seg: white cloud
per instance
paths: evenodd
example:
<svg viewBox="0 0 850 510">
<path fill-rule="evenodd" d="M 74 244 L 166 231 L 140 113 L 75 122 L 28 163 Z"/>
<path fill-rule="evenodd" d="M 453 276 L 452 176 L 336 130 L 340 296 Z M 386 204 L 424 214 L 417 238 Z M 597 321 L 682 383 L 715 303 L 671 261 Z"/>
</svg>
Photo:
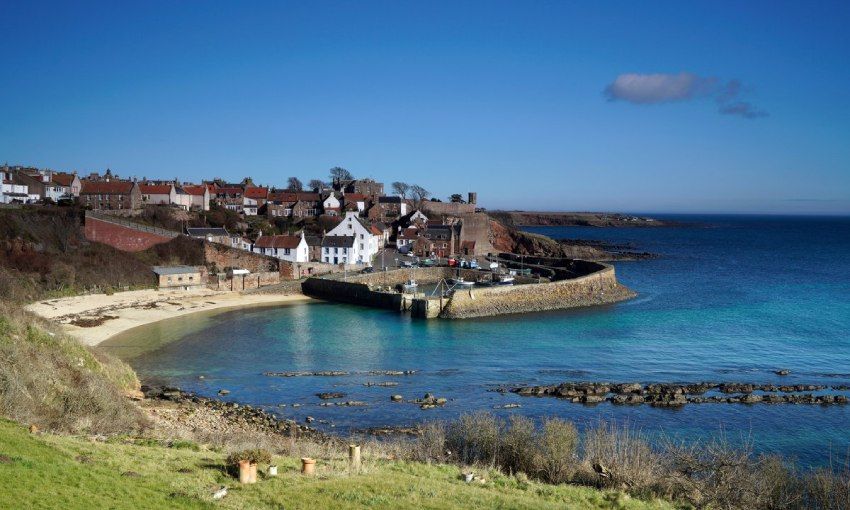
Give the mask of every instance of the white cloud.
<svg viewBox="0 0 850 510">
<path fill-rule="evenodd" d="M 757 108 L 750 103 L 739 99 L 743 87 L 738 80 L 731 80 L 725 84 L 715 77 L 703 77 L 687 72 L 681 72 L 677 74 L 658 73 L 652 74 L 629 73 L 620 75 L 604 89 L 604 95 L 611 101 L 625 101 L 635 104 L 654 104 L 686 101 L 704 98 L 713 98 L 718 105 L 718 112 L 722 114 L 737 115 L 750 119 L 767 116 L 767 113 Z"/>
</svg>

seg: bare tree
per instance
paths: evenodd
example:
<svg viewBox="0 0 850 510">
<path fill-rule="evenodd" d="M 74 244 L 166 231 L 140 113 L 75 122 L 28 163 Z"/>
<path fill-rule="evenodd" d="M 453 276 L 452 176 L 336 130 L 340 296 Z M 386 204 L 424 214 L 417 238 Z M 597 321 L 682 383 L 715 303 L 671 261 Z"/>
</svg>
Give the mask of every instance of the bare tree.
<svg viewBox="0 0 850 510">
<path fill-rule="evenodd" d="M 311 189 L 319 191 L 325 187 L 325 183 L 321 180 L 317 179 L 313 179 L 308 182 L 308 187 Z"/>
<path fill-rule="evenodd" d="M 343 168 L 339 167 L 334 167 L 330 169 L 330 176 L 332 180 L 349 180 L 353 179 L 352 174 L 347 170 Z"/>
<path fill-rule="evenodd" d="M 300 179 L 296 177 L 288 177 L 288 190 L 294 192 L 299 192 L 303 191 L 303 185 Z"/>
<path fill-rule="evenodd" d="M 428 199 L 431 195 L 431 193 L 423 187 L 418 185 L 412 185 L 410 189 L 414 199 L 418 204 Z"/>
<path fill-rule="evenodd" d="M 411 186 L 403 182 L 397 181 L 392 183 L 392 190 L 403 198 L 407 198 L 407 194 L 409 193 Z"/>
</svg>

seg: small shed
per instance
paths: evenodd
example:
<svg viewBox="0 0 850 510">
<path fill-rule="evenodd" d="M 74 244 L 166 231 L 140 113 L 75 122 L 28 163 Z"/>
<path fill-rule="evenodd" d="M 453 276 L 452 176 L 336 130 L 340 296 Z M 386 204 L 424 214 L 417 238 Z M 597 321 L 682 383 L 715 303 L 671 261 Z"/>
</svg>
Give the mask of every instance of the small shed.
<svg viewBox="0 0 850 510">
<path fill-rule="evenodd" d="M 204 287 L 205 284 L 204 277 L 205 268 L 198 266 L 153 266 L 152 270 L 156 277 L 159 289 L 178 289 L 187 290 Z"/>
</svg>

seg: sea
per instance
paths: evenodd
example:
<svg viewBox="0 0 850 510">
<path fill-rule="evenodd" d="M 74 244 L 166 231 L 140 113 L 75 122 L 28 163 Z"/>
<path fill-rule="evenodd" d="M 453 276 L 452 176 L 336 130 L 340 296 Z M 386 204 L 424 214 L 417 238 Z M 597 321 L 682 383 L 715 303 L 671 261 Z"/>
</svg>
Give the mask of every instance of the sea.
<svg viewBox="0 0 850 510">
<path fill-rule="evenodd" d="M 467 412 L 486 411 L 506 419 L 516 413 L 538 420 L 555 416 L 574 421 L 581 428 L 612 421 L 658 440 L 696 442 L 722 439 L 751 443 L 757 452 L 782 454 L 807 466 L 843 465 L 850 454 L 850 405 L 762 404 L 690 404 L 679 408 L 576 404 L 553 398 L 524 397 L 495 390 L 501 387 L 583 381 L 663 383 L 700 381 L 838 385 L 850 384 L 850 217 L 720 216 L 659 216 L 680 223 L 676 226 L 645 228 L 539 227 L 526 229 L 552 237 L 605 241 L 656 254 L 657 259 L 614 262 L 619 280 L 639 294 L 633 300 L 608 306 L 467 320 L 413 320 L 406 314 L 342 304 L 319 302 L 194 315 L 134 329 L 108 341 L 104 348 L 126 359 L 147 383 L 171 385 L 214 398 L 220 389 L 230 390 L 224 400 L 259 406 L 280 416 L 303 422 L 310 415 L 319 430 L 346 435 L 377 427 L 405 427 L 431 420 L 452 420 Z M 445 407 L 425 410 L 410 402 L 391 402 L 391 395 L 400 394 L 408 401 L 428 394 L 449 399 Z M 321 406 L 320 392 L 343 392 L 342 401 L 364 402 L 362 406 Z M 345 376 L 278 377 L 265 372 L 345 371 Z M 410 375 L 384 375 L 383 371 L 416 371 Z M 790 370 L 789 376 L 776 375 L 778 369 Z"/>
</svg>

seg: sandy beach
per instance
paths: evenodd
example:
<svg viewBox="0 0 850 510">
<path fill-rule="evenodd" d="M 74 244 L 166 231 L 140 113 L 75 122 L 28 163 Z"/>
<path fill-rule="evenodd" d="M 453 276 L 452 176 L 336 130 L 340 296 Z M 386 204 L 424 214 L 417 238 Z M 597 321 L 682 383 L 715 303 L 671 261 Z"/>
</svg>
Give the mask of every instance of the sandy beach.
<svg viewBox="0 0 850 510">
<path fill-rule="evenodd" d="M 244 294 L 216 291 L 204 289 L 191 291 L 167 291 L 145 290 L 122 292 L 110 295 L 100 294 L 45 300 L 30 304 L 26 308 L 40 316 L 58 323 L 70 334 L 86 345 L 97 345 L 115 335 L 136 327 L 167 319 L 204 311 L 255 306 L 304 302 L 312 299 L 300 294 L 287 295 L 281 294 Z"/>
</svg>

